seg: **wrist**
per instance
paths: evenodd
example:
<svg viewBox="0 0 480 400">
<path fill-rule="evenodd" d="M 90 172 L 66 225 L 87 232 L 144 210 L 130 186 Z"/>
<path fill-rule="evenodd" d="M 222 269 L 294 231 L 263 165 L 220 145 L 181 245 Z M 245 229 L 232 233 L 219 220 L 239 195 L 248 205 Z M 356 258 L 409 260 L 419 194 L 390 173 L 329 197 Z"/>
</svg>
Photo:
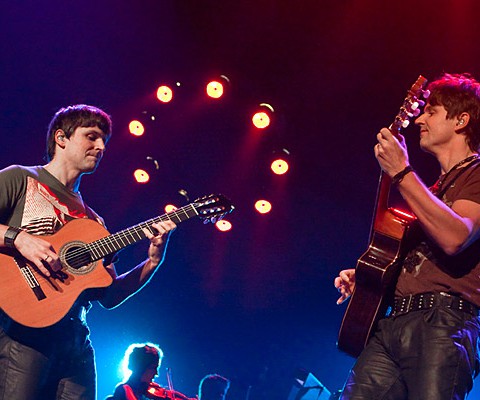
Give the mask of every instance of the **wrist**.
<svg viewBox="0 0 480 400">
<path fill-rule="evenodd" d="M 163 259 L 161 256 L 157 256 L 149 255 L 148 259 L 147 260 L 148 268 L 153 270 L 157 268 L 161 264 Z"/>
<path fill-rule="evenodd" d="M 15 243 L 14 243 L 18 235 L 23 231 L 21 228 L 17 227 L 9 226 L 4 235 L 4 243 L 5 247 L 14 249 L 16 248 Z"/>
<path fill-rule="evenodd" d="M 392 177 L 392 184 L 396 185 L 400 184 L 406 175 L 412 172 L 414 172 L 413 168 L 409 165 L 407 165 L 404 169 L 399 172 Z"/>
</svg>

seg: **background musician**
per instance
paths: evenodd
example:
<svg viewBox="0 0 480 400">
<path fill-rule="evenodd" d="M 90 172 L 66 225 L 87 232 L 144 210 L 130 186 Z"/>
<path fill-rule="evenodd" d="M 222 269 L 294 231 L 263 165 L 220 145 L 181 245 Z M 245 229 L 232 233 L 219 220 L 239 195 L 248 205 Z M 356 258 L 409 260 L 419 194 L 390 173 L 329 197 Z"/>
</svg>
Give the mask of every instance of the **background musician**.
<svg viewBox="0 0 480 400">
<path fill-rule="evenodd" d="M 224 400 L 230 386 L 230 381 L 226 378 L 220 375 L 216 374 L 209 374 L 202 379 L 199 386 L 199 400 Z"/>
</svg>

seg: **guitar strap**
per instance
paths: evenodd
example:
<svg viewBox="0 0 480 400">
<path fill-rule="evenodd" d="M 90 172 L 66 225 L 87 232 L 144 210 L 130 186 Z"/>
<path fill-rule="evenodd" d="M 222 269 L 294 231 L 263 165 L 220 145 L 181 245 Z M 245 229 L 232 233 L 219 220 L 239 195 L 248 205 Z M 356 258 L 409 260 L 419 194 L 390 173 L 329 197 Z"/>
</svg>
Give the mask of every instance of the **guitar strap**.
<svg viewBox="0 0 480 400">
<path fill-rule="evenodd" d="M 475 159 L 477 160 L 472 161 L 469 165 L 462 169 L 451 181 L 446 184 L 445 185 L 440 192 L 435 195 L 441 200 L 447 191 L 454 183 L 458 178 L 473 167 L 475 167 L 474 169 L 478 168 L 479 165 L 480 167 L 480 159 Z"/>
</svg>

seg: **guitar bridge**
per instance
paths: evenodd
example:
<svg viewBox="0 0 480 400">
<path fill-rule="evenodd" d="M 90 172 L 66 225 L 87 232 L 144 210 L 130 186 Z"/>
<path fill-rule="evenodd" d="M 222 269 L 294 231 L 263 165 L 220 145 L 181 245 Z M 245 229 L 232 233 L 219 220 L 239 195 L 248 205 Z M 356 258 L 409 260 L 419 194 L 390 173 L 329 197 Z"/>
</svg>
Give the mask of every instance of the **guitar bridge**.
<svg viewBox="0 0 480 400">
<path fill-rule="evenodd" d="M 29 286 L 32 290 L 34 294 L 39 301 L 45 299 L 46 296 L 41 287 L 38 281 L 23 257 L 14 257 L 15 262 L 19 268 L 22 275 Z"/>
</svg>

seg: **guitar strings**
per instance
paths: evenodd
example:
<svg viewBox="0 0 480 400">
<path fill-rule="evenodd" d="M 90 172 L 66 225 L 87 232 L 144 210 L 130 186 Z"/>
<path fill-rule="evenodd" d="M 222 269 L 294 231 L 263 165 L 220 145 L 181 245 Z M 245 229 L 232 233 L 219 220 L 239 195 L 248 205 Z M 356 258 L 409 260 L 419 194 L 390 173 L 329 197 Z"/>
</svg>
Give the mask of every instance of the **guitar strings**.
<svg viewBox="0 0 480 400">
<path fill-rule="evenodd" d="M 186 218 L 187 219 L 198 214 L 193 204 L 188 205 L 165 215 L 153 218 L 128 228 L 126 228 L 116 233 L 106 237 L 84 245 L 75 249 L 68 253 L 66 259 L 69 264 L 77 265 L 77 263 L 83 263 L 80 265 L 84 265 L 89 262 L 97 260 L 122 248 L 126 246 L 122 239 L 126 239 L 128 245 L 146 237 L 142 229 L 146 228 L 153 234 L 151 227 L 153 223 L 173 219 L 170 217 L 176 217 L 179 223 L 183 221 L 181 217 L 184 213 Z M 88 257 L 92 252 L 96 252 L 95 258 Z M 188 214 L 192 210 L 196 213 L 192 215 Z M 137 235 L 138 239 L 134 239 L 133 233 Z M 118 247 L 119 240 L 123 246 Z M 95 251 L 103 248 L 104 251 Z M 90 259 L 85 260 L 85 255 Z M 113 250 L 109 247 L 113 244 Z M 104 253 L 106 249 L 108 252 Z"/>
</svg>

